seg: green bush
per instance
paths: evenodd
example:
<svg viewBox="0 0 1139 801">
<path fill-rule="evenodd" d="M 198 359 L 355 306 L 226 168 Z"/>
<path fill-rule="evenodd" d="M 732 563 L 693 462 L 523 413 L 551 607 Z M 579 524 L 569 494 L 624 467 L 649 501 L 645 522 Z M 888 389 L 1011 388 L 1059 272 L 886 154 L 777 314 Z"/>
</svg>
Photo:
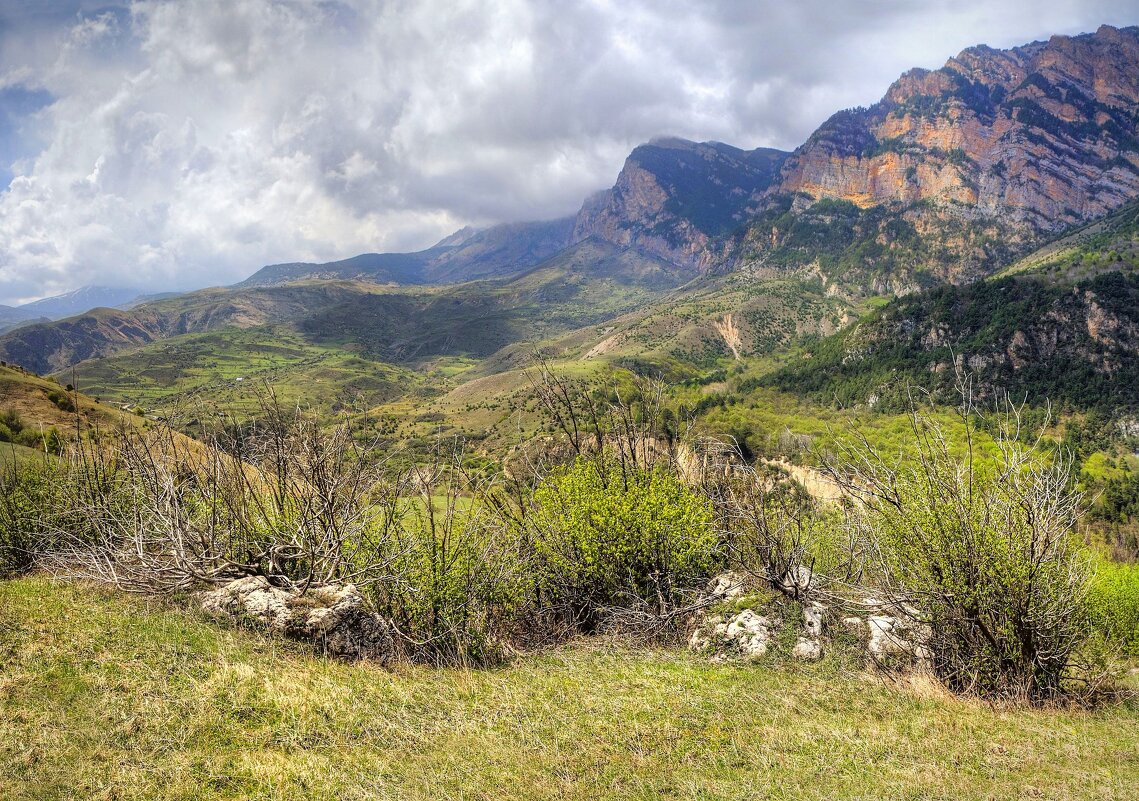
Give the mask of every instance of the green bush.
<svg viewBox="0 0 1139 801">
<path fill-rule="evenodd" d="M 61 410 L 67 412 L 75 412 L 75 407 L 73 399 L 68 395 L 51 389 L 47 394 L 47 398 Z"/>
<path fill-rule="evenodd" d="M 0 423 L 6 426 L 14 433 L 19 433 L 24 426 L 21 418 L 17 412 L 11 409 L 0 411 Z"/>
<path fill-rule="evenodd" d="M 506 643 L 532 591 L 532 573 L 518 539 L 480 508 L 460 508 L 453 497 L 443 501 L 444 508 L 427 510 L 427 504 L 439 501 L 412 502 L 411 512 L 392 530 L 390 580 L 373 583 L 369 588 L 370 599 L 380 613 L 395 624 L 412 659 L 439 664 L 487 665 L 497 662 L 504 656 Z"/>
<path fill-rule="evenodd" d="M 1139 564 L 1126 564 L 1102 558 L 1097 561 L 1090 585 L 1088 603 L 1090 616 L 1096 629 L 1131 656 L 1139 656 Z"/>
<path fill-rule="evenodd" d="M 68 513 L 70 505 L 60 467 L 46 461 L 0 470 L 0 577 L 6 577 L 24 572 L 31 567 L 37 554 L 42 552 L 53 535 L 58 520 Z"/>
<path fill-rule="evenodd" d="M 51 427 L 44 429 L 36 429 L 24 427 L 10 440 L 18 444 L 27 447 L 40 450 L 53 455 L 61 455 L 65 448 L 65 443 L 63 438 L 55 427 Z"/>
<path fill-rule="evenodd" d="M 704 580 L 715 563 L 716 545 L 710 505 L 682 483 L 675 474 L 661 466 L 655 469 L 631 468 L 621 469 L 602 456 L 577 459 L 571 466 L 557 470 L 538 486 L 534 498 L 535 507 L 530 523 L 537 555 L 542 567 L 541 584 L 549 600 L 566 605 L 575 618 L 586 630 L 596 626 L 605 608 L 636 606 L 651 609 L 656 615 L 666 615 L 678 606 L 684 593 Z"/>
</svg>

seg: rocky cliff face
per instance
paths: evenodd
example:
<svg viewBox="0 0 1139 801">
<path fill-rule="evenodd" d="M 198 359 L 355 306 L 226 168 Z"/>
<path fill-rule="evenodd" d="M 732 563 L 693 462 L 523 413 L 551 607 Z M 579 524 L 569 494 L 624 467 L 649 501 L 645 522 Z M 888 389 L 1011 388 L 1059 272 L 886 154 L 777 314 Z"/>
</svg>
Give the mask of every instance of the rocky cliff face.
<svg viewBox="0 0 1139 801">
<path fill-rule="evenodd" d="M 862 207 L 930 201 L 967 219 L 994 218 L 1037 231 L 1056 231 L 1068 225 L 1102 215 L 1139 195 L 1139 26 L 1120 29 L 1104 26 L 1092 35 L 1062 36 L 1005 51 L 980 46 L 968 49 L 936 71 L 910 70 L 891 86 L 883 100 L 869 108 L 839 112 L 829 120 L 787 160 L 775 190 L 850 201 Z"/>
<path fill-rule="evenodd" d="M 711 241 L 744 223 L 760 194 L 770 186 L 787 154 L 781 151 L 762 148 L 748 152 L 716 142 L 696 143 L 678 139 L 662 139 L 636 148 L 628 157 L 614 187 L 587 199 L 575 221 L 572 239 L 577 242 L 593 236 L 620 246 L 631 246 L 677 264 L 698 269 L 706 266 L 709 258 L 706 249 Z"/>
</svg>

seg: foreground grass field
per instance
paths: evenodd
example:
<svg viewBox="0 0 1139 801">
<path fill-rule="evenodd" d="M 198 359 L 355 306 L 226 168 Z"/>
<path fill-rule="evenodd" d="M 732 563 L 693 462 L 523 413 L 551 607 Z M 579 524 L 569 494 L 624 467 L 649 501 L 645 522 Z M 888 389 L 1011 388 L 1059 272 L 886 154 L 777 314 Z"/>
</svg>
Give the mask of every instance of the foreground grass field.
<svg viewBox="0 0 1139 801">
<path fill-rule="evenodd" d="M 291 644 L 209 624 L 191 613 L 94 589 L 33 578 L 0 582 L 0 799 L 364 799 L 760 799 L 1125 799 L 1139 796 L 1139 707 L 1123 704 L 1097 711 L 1001 710 L 936 692 L 893 688 L 831 660 L 812 666 L 714 666 L 680 653 L 583 644 L 525 657 L 498 671 L 383 668 L 326 662 Z"/>
</svg>

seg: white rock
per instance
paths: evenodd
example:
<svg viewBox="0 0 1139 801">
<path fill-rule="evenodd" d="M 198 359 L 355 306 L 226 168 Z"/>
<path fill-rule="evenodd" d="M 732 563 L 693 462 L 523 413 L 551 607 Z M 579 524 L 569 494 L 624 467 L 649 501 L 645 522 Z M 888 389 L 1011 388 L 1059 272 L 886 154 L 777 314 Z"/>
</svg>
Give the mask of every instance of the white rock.
<svg viewBox="0 0 1139 801">
<path fill-rule="evenodd" d="M 746 591 L 746 579 L 738 573 L 733 571 L 727 571 L 716 576 L 708 582 L 706 594 L 709 599 L 721 601 L 734 599 L 743 596 Z"/>
<path fill-rule="evenodd" d="M 881 663 L 888 657 L 899 656 L 912 661 L 916 666 L 928 666 L 932 655 L 927 645 L 932 633 L 928 626 L 917 624 L 910 617 L 881 614 L 876 614 L 868 617 L 869 637 L 867 649 L 873 659 Z"/>
<path fill-rule="evenodd" d="M 817 660 L 822 657 L 823 653 L 822 645 L 820 640 L 815 638 L 800 637 L 793 649 L 792 654 L 795 658 L 806 661 L 812 661 Z"/>
<path fill-rule="evenodd" d="M 394 655 L 394 639 L 387 623 L 377 615 L 369 611 L 363 598 L 353 585 L 315 587 L 303 594 L 295 590 L 273 586 L 264 576 L 251 576 L 235 580 L 213 590 L 202 593 L 199 599 L 203 609 L 210 614 L 231 617 L 240 622 L 256 621 L 275 633 L 312 641 L 328 655 L 346 658 L 366 658 L 386 661 Z"/>
<path fill-rule="evenodd" d="M 745 609 L 730 620 L 725 631 L 725 636 L 745 657 L 758 657 L 766 653 L 772 634 L 772 622 L 767 618 L 759 615 L 750 609 Z"/>
<path fill-rule="evenodd" d="M 803 612 L 804 618 L 804 629 L 807 637 L 813 639 L 817 639 L 821 637 L 823 632 L 823 622 L 826 610 L 825 606 L 817 602 L 804 606 Z"/>
</svg>

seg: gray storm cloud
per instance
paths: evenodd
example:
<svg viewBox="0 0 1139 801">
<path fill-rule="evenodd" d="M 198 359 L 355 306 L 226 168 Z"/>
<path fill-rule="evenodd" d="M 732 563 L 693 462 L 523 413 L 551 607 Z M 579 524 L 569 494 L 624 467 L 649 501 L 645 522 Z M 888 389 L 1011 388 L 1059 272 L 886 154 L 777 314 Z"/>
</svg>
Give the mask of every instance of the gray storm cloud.
<svg viewBox="0 0 1139 801">
<path fill-rule="evenodd" d="M 837 108 L 872 102 L 908 66 L 935 66 L 971 43 L 1007 46 L 1057 33 L 1093 30 L 1101 23 L 1132 24 L 1128 2 L 912 2 L 908 0 L 686 3 L 661 0 L 568 3 L 516 0 L 489 3 L 249 0 L 111 3 L 9 1 L 0 5 L 0 90 L 43 99 L 32 109 L 13 107 L 1 157 L 14 177 L 0 196 L 0 302 L 12 303 L 91 284 L 184 288 L 235 281 L 269 261 L 329 260 L 365 251 L 419 249 L 461 226 L 572 214 L 586 194 L 611 183 L 629 149 L 661 134 L 792 149 Z"/>
</svg>

